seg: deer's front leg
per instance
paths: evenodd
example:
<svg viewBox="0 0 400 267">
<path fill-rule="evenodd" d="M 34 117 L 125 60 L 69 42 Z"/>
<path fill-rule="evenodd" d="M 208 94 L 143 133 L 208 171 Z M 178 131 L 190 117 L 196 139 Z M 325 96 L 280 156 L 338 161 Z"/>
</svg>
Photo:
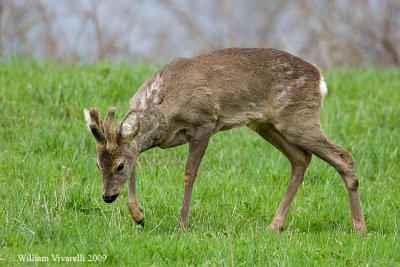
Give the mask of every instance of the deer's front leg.
<svg viewBox="0 0 400 267">
<path fill-rule="evenodd" d="M 132 218 L 135 222 L 143 227 L 144 227 L 144 219 L 140 205 L 136 198 L 136 187 L 135 170 L 133 170 L 131 176 L 129 177 L 128 184 L 128 207 Z"/>
<path fill-rule="evenodd" d="M 209 138 L 206 138 L 200 141 L 193 141 L 189 143 L 189 151 L 187 160 L 185 168 L 184 183 L 184 197 L 180 217 L 178 227 L 184 229 L 188 228 L 188 222 L 189 210 L 192 193 L 193 185 L 195 181 L 200 164 L 203 157 L 208 144 Z"/>
</svg>

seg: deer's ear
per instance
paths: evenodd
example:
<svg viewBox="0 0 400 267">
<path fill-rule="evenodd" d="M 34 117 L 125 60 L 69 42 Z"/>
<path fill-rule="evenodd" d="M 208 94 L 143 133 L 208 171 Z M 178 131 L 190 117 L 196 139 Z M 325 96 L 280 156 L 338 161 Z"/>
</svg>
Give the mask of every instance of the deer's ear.
<svg viewBox="0 0 400 267">
<path fill-rule="evenodd" d="M 130 141 L 137 135 L 139 128 L 139 123 L 137 114 L 131 110 L 124 118 L 121 122 L 120 124 L 119 131 L 120 135 L 123 140 Z"/>
<path fill-rule="evenodd" d="M 85 121 L 88 128 L 92 133 L 98 142 L 103 143 L 105 143 L 105 138 L 104 134 L 101 129 L 101 121 L 98 114 L 98 109 L 89 108 L 85 108 L 83 112 L 84 112 Z"/>
<path fill-rule="evenodd" d="M 90 130 L 90 124 L 92 123 L 92 119 L 90 115 L 90 109 L 88 108 L 84 108 L 83 113 L 84 111 L 84 116 L 86 123 L 87 126 Z"/>
</svg>

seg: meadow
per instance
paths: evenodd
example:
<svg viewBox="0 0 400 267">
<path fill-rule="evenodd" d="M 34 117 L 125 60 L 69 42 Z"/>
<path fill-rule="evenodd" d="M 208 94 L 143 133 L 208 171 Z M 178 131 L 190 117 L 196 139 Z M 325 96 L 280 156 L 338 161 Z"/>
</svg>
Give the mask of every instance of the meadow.
<svg viewBox="0 0 400 267">
<path fill-rule="evenodd" d="M 118 122 L 127 111 L 130 98 L 140 85 L 159 66 L 144 63 L 135 65 L 66 65 L 11 60 L 0 65 L 0 266 L 26 266 L 20 255 L 32 254 L 41 257 L 49 257 L 49 262 L 32 262 L 33 266 L 54 265 L 52 255 L 67 256 L 83 255 L 85 262 L 63 263 L 67 266 L 93 265 L 164 266 L 391 266 L 400 266 L 399 224 L 400 220 L 400 69 L 353 69 L 324 72 L 329 90 L 321 110 L 321 123 L 327 136 L 353 153 L 360 182 L 360 194 L 369 234 L 365 237 L 358 236 L 352 231 L 347 194 L 341 178 L 331 166 L 314 156 L 289 213 L 285 230 L 281 233 L 271 233 L 266 229 L 287 187 L 291 167 L 286 158 L 252 131 L 242 128 L 216 134 L 211 141 L 200 169 L 193 193 L 189 231 L 175 230 L 183 195 L 183 172 L 187 149 L 186 145 L 167 150 L 153 149 L 141 155 L 138 163 L 137 178 L 138 198 L 144 210 L 146 224 L 144 229 L 136 225 L 130 217 L 126 204 L 126 186 L 117 201 L 110 205 L 102 201 L 102 184 L 95 160 L 95 140 L 86 128 L 82 111 L 84 107 L 99 107 L 103 116 L 108 107 L 115 106 Z"/>
</svg>

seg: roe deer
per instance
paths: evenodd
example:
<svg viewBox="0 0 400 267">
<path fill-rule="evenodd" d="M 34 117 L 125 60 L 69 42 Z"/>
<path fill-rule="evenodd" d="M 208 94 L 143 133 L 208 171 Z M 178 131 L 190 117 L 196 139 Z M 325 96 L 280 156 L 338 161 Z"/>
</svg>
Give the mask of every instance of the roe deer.
<svg viewBox="0 0 400 267">
<path fill-rule="evenodd" d="M 344 149 L 328 140 L 321 129 L 319 119 L 319 110 L 327 88 L 318 68 L 291 54 L 274 49 L 250 48 L 231 48 L 216 51 L 191 58 L 178 58 L 163 67 L 147 79 L 130 101 L 130 109 L 116 129 L 114 125 L 114 107 L 108 110 L 104 123 L 99 117 L 98 110 L 93 108 L 83 109 L 87 124 L 97 141 L 97 165 L 101 172 L 103 183 L 103 200 L 109 204 L 116 199 L 123 184 L 128 180 L 128 205 L 132 218 L 139 224 L 144 226 L 144 218 L 135 194 L 135 166 L 139 154 L 154 147 L 167 148 L 189 143 L 189 147 L 184 176 L 184 197 L 178 227 L 187 228 L 192 190 L 200 164 L 211 136 L 216 132 L 246 125 L 283 153 L 291 163 L 292 169 L 288 187 L 268 229 L 276 231 L 282 231 L 291 203 L 302 181 L 313 154 L 332 165 L 342 177 L 348 194 L 353 226 L 357 233 L 365 235 L 367 230 L 363 217 L 358 191 L 358 179 L 355 173 L 353 156 Z"/>
</svg>

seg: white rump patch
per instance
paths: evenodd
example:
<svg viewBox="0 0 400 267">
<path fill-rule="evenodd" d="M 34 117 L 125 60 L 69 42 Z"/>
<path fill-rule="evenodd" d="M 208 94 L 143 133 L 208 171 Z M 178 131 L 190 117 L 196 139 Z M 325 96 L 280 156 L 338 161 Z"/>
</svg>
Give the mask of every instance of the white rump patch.
<svg viewBox="0 0 400 267">
<path fill-rule="evenodd" d="M 321 75 L 320 86 L 320 90 L 323 97 L 327 94 L 328 90 L 328 89 L 323 77 Z"/>
</svg>

